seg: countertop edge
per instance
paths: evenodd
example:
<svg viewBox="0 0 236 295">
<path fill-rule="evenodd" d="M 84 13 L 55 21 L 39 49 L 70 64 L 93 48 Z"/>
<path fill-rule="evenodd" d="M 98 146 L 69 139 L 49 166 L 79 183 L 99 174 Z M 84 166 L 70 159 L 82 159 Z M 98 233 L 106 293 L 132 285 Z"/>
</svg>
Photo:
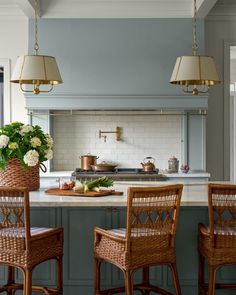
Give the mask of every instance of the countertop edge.
<svg viewBox="0 0 236 295">
<path fill-rule="evenodd" d="M 147 186 L 163 186 L 172 184 L 181 183 L 180 181 L 156 182 L 115 182 L 113 189 L 123 192 L 123 195 L 113 195 L 101 197 L 86 197 L 68 196 L 64 196 L 50 195 L 45 193 L 45 190 L 51 187 L 59 186 L 55 181 L 45 179 L 42 183 L 41 187 L 39 191 L 30 192 L 30 206 L 33 207 L 127 207 L 127 191 L 128 187 Z M 208 206 L 208 182 L 200 181 L 193 182 L 184 184 L 184 188 L 182 197 L 181 206 L 186 207 Z"/>
<path fill-rule="evenodd" d="M 195 172 L 183 173 L 179 172 L 181 173 L 173 173 L 161 174 L 169 178 L 210 178 L 210 173 L 206 172 Z M 62 177 L 69 178 L 73 172 L 74 171 L 51 171 L 53 172 L 42 173 L 41 171 L 40 176 L 40 178 L 58 178 Z M 102 175 L 98 174 L 98 177 Z"/>
</svg>

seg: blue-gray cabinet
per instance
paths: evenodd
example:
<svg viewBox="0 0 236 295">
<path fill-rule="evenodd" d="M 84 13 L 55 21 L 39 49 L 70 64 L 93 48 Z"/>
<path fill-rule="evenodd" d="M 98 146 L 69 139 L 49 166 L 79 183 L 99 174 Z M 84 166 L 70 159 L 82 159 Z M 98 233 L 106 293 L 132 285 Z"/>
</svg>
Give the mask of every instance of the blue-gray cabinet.
<svg viewBox="0 0 236 295">
<path fill-rule="evenodd" d="M 125 226 L 126 218 L 126 208 L 83 207 L 43 208 L 41 207 L 31 208 L 31 225 L 49 227 L 60 226 L 64 226 L 64 259 L 63 263 L 64 269 L 64 295 L 71 295 L 77 294 L 86 295 L 90 295 L 94 294 L 93 288 L 94 276 L 93 251 L 93 228 L 97 226 L 107 229 L 115 227 L 121 227 Z M 181 207 L 176 241 L 177 261 L 178 271 L 183 295 L 192 295 L 197 294 L 197 266 L 198 262 L 197 251 L 197 226 L 199 222 L 203 222 L 207 223 L 208 219 L 207 207 Z M 46 262 L 35 269 L 33 279 L 35 283 L 40 284 L 53 285 L 55 282 L 55 264 L 52 262 Z M 102 286 L 107 287 L 121 285 L 123 284 L 123 274 L 116 268 L 104 263 L 102 270 Z M 172 278 L 170 273 L 166 267 L 152 267 L 151 272 L 151 278 L 152 282 L 172 291 Z M 235 268 L 229 267 L 220 272 L 217 279 L 229 282 L 236 281 L 236 275 Z M 1 267 L 0 272 L 1 283 L 4 280 L 5 272 Z M 140 281 L 140 271 L 135 276 L 136 281 Z M 220 294 L 232 294 L 232 290 L 227 292 L 220 292 Z M 17 279 L 21 280 L 21 275 L 17 271 Z"/>
</svg>

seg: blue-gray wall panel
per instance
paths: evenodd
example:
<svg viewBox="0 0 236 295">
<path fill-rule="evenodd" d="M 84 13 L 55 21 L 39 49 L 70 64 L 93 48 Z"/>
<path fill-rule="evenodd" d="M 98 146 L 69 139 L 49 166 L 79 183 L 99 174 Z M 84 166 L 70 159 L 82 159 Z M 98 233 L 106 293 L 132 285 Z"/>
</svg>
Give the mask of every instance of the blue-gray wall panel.
<svg viewBox="0 0 236 295">
<path fill-rule="evenodd" d="M 75 93 L 83 95 L 164 95 L 183 94 L 177 86 L 170 85 L 169 81 L 177 56 L 191 54 L 192 40 L 192 19 L 126 19 L 114 20 L 108 19 L 104 20 L 52 19 L 41 19 L 39 25 L 39 42 L 40 48 L 39 53 L 52 55 L 56 57 L 59 64 L 64 83 L 55 87 L 57 92 Z M 204 44 L 204 21 L 198 21 L 198 38 L 200 47 L 199 52 L 203 52 Z M 33 21 L 30 21 L 29 51 L 33 54 L 34 32 Z"/>
</svg>

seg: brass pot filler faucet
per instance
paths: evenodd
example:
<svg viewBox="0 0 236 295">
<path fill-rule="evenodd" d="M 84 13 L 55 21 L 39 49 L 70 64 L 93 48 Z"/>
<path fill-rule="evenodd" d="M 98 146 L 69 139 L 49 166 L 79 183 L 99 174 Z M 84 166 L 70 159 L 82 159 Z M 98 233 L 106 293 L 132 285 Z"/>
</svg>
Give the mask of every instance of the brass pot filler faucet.
<svg viewBox="0 0 236 295">
<path fill-rule="evenodd" d="M 104 138 L 104 142 L 106 142 L 107 137 L 108 136 L 103 134 L 115 133 L 116 135 L 116 141 L 121 141 L 121 127 L 116 127 L 116 130 L 114 131 L 105 131 L 99 130 L 99 138 Z"/>
</svg>

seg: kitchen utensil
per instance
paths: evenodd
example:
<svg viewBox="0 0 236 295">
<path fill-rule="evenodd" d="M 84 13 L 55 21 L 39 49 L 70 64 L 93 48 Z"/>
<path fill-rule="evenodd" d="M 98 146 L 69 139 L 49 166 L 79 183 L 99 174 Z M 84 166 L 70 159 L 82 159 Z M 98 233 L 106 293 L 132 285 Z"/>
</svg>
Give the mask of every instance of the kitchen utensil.
<svg viewBox="0 0 236 295">
<path fill-rule="evenodd" d="M 168 161 L 168 173 L 178 173 L 179 167 L 179 160 L 174 156 L 172 156 Z"/>
<path fill-rule="evenodd" d="M 91 165 L 95 165 L 97 161 L 97 160 L 99 157 L 92 155 L 88 153 L 87 155 L 83 155 L 80 157 L 81 161 L 81 169 L 84 170 L 92 170 L 92 169 Z"/>
<path fill-rule="evenodd" d="M 113 171 L 117 165 L 111 164 L 109 164 L 104 161 L 102 161 L 102 162 L 98 164 L 92 165 L 91 166 L 94 171 Z"/>
<path fill-rule="evenodd" d="M 143 160 L 143 164 L 141 161 L 141 164 L 143 168 L 144 171 L 147 172 L 151 172 L 156 170 L 154 163 L 155 161 L 156 160 L 152 157 L 147 157 Z"/>
</svg>

